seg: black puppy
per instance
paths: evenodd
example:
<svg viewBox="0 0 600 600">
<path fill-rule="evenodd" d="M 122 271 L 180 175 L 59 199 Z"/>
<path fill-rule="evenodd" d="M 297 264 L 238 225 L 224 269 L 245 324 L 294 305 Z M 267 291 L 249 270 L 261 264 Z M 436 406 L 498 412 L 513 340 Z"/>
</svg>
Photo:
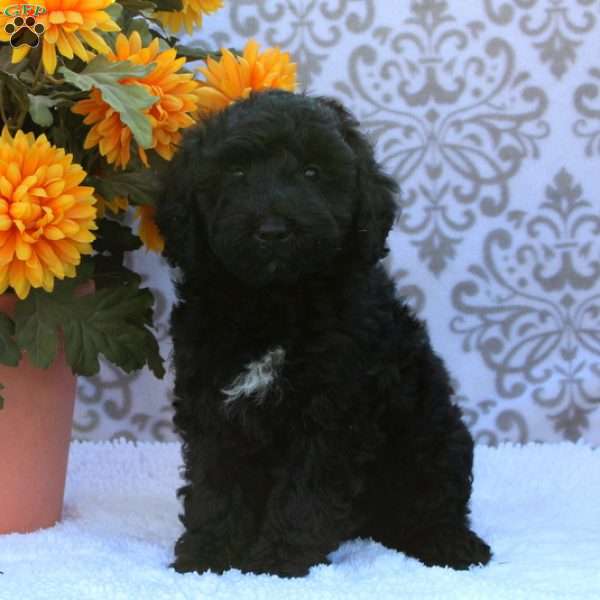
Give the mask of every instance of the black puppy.
<svg viewBox="0 0 600 600">
<path fill-rule="evenodd" d="M 188 133 L 166 177 L 157 219 L 166 241 L 165 255 L 180 271 L 171 326 L 176 376 L 175 426 L 183 439 L 186 485 L 182 488 L 184 533 L 176 544 L 174 567 L 179 571 L 223 571 L 230 568 L 292 576 L 304 575 L 344 541 L 361 535 L 416 557 L 428 565 L 447 565 L 460 569 L 490 560 L 490 549 L 469 527 L 473 442 L 452 399 L 448 375 L 440 358 L 432 351 L 425 327 L 395 295 L 393 285 L 378 262 L 385 253 L 386 237 L 394 219 L 396 183 L 382 172 L 355 120 L 334 100 L 270 91 L 235 104 Z"/>
</svg>

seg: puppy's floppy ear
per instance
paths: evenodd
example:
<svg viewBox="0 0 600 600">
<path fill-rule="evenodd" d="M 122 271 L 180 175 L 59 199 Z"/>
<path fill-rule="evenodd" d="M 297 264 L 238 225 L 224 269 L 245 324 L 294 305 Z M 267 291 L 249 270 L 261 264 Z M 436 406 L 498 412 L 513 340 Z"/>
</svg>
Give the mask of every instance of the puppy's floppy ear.
<svg viewBox="0 0 600 600">
<path fill-rule="evenodd" d="M 361 255 L 370 265 L 387 255 L 386 239 L 394 221 L 398 206 L 396 200 L 398 186 L 395 180 L 385 174 L 375 159 L 373 148 L 365 136 L 360 132 L 358 121 L 337 101 L 331 98 L 320 97 L 319 101 L 334 111 L 338 119 L 340 130 L 346 142 L 354 151 L 357 161 L 357 185 L 359 197 L 359 205 L 355 220 L 356 237 Z"/>
<path fill-rule="evenodd" d="M 185 270 L 197 259 L 196 252 L 197 236 L 200 235 L 197 210 L 195 203 L 195 171 L 199 162 L 199 153 L 204 134 L 202 127 L 195 127 L 184 135 L 183 143 L 172 160 L 165 167 L 161 175 L 161 189 L 157 204 L 156 223 L 165 241 L 165 245 L 163 253 L 171 266 L 180 267 Z"/>
</svg>

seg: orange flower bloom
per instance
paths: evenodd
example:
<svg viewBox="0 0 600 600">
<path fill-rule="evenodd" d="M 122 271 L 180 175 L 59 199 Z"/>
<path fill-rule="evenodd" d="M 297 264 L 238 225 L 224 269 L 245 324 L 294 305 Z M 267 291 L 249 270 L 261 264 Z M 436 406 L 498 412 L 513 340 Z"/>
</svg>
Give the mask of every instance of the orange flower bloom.
<svg viewBox="0 0 600 600">
<path fill-rule="evenodd" d="M 126 85 L 144 85 L 150 94 L 159 99 L 144 112 L 152 125 L 152 149 L 165 159 L 170 160 L 181 137 L 181 130 L 195 123 L 190 114 L 196 110 L 198 99 L 194 93 L 199 85 L 193 78 L 193 74 L 180 72 L 186 61 L 185 58 L 176 58 L 176 50 L 170 49 L 160 52 L 158 39 L 154 39 L 148 47 L 143 47 L 139 33 L 135 30 L 128 39 L 123 33 L 117 36 L 115 51 L 108 54 L 107 58 L 113 62 L 127 60 L 135 64 L 152 64 L 157 66 L 147 75 L 139 78 L 126 78 L 120 82 Z M 85 140 L 84 148 L 89 149 L 98 145 L 101 154 L 106 157 L 108 162 L 124 169 L 130 161 L 131 130 L 121 120 L 119 114 L 104 101 L 100 91 L 93 88 L 88 99 L 77 102 L 72 109 L 74 113 L 85 115 L 84 123 L 92 126 Z M 148 166 L 147 156 L 143 148 L 138 148 L 138 154 L 143 163 Z"/>
<path fill-rule="evenodd" d="M 36 26 L 41 25 L 45 28 L 40 35 L 42 46 L 42 61 L 45 71 L 49 74 L 53 74 L 57 66 L 57 52 L 70 59 L 76 56 L 86 63 L 96 55 L 90 48 L 101 55 L 111 50 L 102 37 L 95 30 L 103 32 L 119 31 L 119 27 L 106 11 L 116 0 L 36 0 L 35 5 L 43 6 L 47 13 L 36 15 Z M 14 48 L 12 52 L 12 63 L 18 63 L 32 50 L 29 45 L 23 44 Z M 13 19 L 0 11 L 0 41 L 8 41 L 9 36 L 3 27 Z M 16 3 L 11 0 L 0 0 L 0 6 L 4 7 Z"/>
<path fill-rule="evenodd" d="M 98 218 L 103 218 L 107 211 L 109 211 L 115 215 L 127 210 L 129 206 L 128 198 L 123 196 L 115 196 L 108 202 L 104 197 L 97 193 L 95 195 L 97 201 L 96 205 Z"/>
<path fill-rule="evenodd" d="M 87 175 L 80 165 L 72 163 L 72 155 L 50 144 L 44 134 L 35 139 L 33 133 L 26 134 L 19 130 L 13 138 L 5 126 L 0 137 L 0 294 L 11 286 L 21 300 L 27 296 L 31 287 L 52 291 L 55 278 L 73 277 L 83 255 L 92 253 L 91 243 L 95 238 L 91 231 L 95 229 L 96 208 L 93 188 L 79 185 Z"/>
<path fill-rule="evenodd" d="M 223 4 L 222 0 L 182 0 L 183 9 L 179 11 L 158 11 L 153 14 L 160 20 L 164 27 L 174 33 L 180 32 L 184 27 L 189 34 L 193 33 L 194 27 L 201 28 L 203 19 L 203 14 L 210 14 L 222 8 Z"/>
<path fill-rule="evenodd" d="M 218 62 L 209 57 L 206 62 L 207 66 L 197 69 L 205 76 L 206 80 L 196 93 L 199 99 L 199 110 L 202 116 L 221 110 L 237 100 L 247 98 L 252 91 L 260 91 L 273 88 L 290 91 L 294 91 L 296 86 L 296 65 L 290 61 L 290 55 L 277 48 L 270 48 L 259 54 L 259 44 L 254 40 L 250 40 L 245 46 L 242 57 L 235 56 L 227 49 L 221 49 L 222 57 Z"/>
<path fill-rule="evenodd" d="M 151 250 L 160 254 L 164 248 L 164 240 L 161 235 L 155 222 L 155 215 L 156 211 L 154 207 L 149 205 L 137 206 L 136 212 L 136 216 L 140 221 L 138 235 L 146 247 Z"/>
</svg>

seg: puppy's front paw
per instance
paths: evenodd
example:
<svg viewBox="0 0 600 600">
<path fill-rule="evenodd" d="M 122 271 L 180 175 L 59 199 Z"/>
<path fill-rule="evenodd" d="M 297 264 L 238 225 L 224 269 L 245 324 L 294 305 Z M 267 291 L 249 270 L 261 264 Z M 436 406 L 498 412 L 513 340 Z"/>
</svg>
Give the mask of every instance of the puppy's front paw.
<svg viewBox="0 0 600 600">
<path fill-rule="evenodd" d="M 227 563 L 207 559 L 207 557 L 203 557 L 187 555 L 182 555 L 176 557 L 170 567 L 179 573 L 195 572 L 201 574 L 209 571 L 216 574 L 220 574 L 234 567 Z"/>
<path fill-rule="evenodd" d="M 326 561 L 325 557 L 320 554 L 315 554 L 298 551 L 290 553 L 282 550 L 282 545 L 263 539 L 253 545 L 245 555 L 241 569 L 245 572 L 250 572 L 256 574 L 267 574 L 287 578 L 301 577 L 306 576 L 313 565 Z"/>
<path fill-rule="evenodd" d="M 187 556 L 185 557 L 177 557 L 173 563 L 169 566 L 179 573 L 184 573 L 193 572 L 202 573 L 213 570 L 207 565 L 202 565 L 192 558 Z"/>
<path fill-rule="evenodd" d="M 264 562 L 253 564 L 248 564 L 244 566 L 243 571 L 248 573 L 274 575 L 284 578 L 295 578 L 307 576 L 311 565 L 289 562 L 274 562 Z"/>
<path fill-rule="evenodd" d="M 472 531 L 466 530 L 455 530 L 431 532 L 413 539 L 410 547 L 406 549 L 407 553 L 416 558 L 428 566 L 447 566 L 459 570 L 465 570 L 474 565 L 485 565 L 490 561 L 492 554 L 490 546 Z"/>
<path fill-rule="evenodd" d="M 200 573 L 210 571 L 219 575 L 232 567 L 229 560 L 225 556 L 221 556 L 216 552 L 209 552 L 208 545 L 202 536 L 185 533 L 178 541 L 175 547 L 175 561 L 169 566 L 179 573 L 195 572 Z"/>
</svg>

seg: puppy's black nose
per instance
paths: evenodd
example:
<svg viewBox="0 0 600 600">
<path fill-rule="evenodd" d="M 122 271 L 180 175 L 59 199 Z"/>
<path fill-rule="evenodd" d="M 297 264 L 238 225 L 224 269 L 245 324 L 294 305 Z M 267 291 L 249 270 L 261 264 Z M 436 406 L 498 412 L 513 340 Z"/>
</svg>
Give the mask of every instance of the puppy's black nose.
<svg viewBox="0 0 600 600">
<path fill-rule="evenodd" d="M 291 236 L 291 232 L 286 221 L 282 218 L 277 216 L 269 216 L 263 220 L 257 229 L 255 236 L 257 239 L 263 242 L 286 241 Z"/>
</svg>

